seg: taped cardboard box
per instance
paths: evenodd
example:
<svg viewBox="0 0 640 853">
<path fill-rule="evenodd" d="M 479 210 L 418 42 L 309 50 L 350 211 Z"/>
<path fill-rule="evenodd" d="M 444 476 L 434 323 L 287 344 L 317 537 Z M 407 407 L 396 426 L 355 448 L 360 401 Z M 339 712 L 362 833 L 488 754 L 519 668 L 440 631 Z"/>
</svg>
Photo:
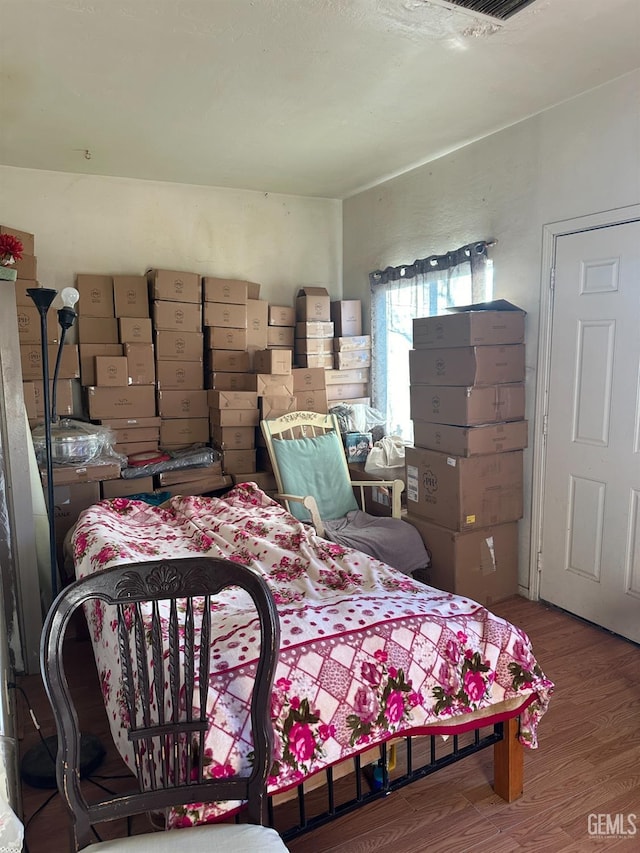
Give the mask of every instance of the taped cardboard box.
<svg viewBox="0 0 640 853">
<path fill-rule="evenodd" d="M 25 252 L 20 260 L 16 260 L 12 268 L 17 272 L 17 278 L 23 279 L 36 280 L 37 278 L 37 259 L 34 255 L 26 254 Z"/>
<path fill-rule="evenodd" d="M 298 405 L 296 396 L 288 395 L 278 395 L 276 396 L 263 396 L 259 398 L 260 404 L 260 415 L 261 419 L 274 419 L 297 410 Z"/>
<path fill-rule="evenodd" d="M 105 387 L 126 387 L 131 384 L 129 375 L 128 360 L 126 356 L 95 356 L 95 376 L 96 380 L 95 385 Z"/>
<path fill-rule="evenodd" d="M 268 326 L 267 331 L 267 347 L 284 347 L 293 349 L 295 340 L 293 327 L 277 326 Z"/>
<path fill-rule="evenodd" d="M 412 419 L 459 426 L 472 426 L 514 420 L 523 420 L 525 416 L 525 389 L 524 382 L 483 386 L 446 386 L 412 385 L 410 389 L 410 415 Z"/>
<path fill-rule="evenodd" d="M 191 496 L 194 495 L 205 495 L 211 492 L 218 492 L 229 488 L 232 484 L 232 480 L 230 476 L 219 475 L 211 474 L 209 478 L 203 479 L 190 480 L 166 487 L 161 488 L 163 492 L 168 492 L 171 497 L 181 495 Z M 185 475 L 189 472 L 185 471 Z"/>
<path fill-rule="evenodd" d="M 335 333 L 337 337 L 343 336 L 346 337 L 362 335 L 362 305 L 361 300 L 341 300 L 331 302 L 330 307 L 330 315 L 335 327 Z"/>
<path fill-rule="evenodd" d="M 413 424 L 414 434 L 414 445 L 457 456 L 468 456 L 515 451 L 526 448 L 528 443 L 528 423 L 524 420 L 483 425 L 474 427 L 461 427 L 415 420 Z"/>
<path fill-rule="evenodd" d="M 336 336 L 333 340 L 333 349 L 337 352 L 345 352 L 355 350 L 370 350 L 371 346 L 371 335 L 359 335 L 357 336 L 344 337 Z"/>
<path fill-rule="evenodd" d="M 15 290 L 16 304 L 17 306 L 34 307 L 33 301 L 27 290 L 36 288 L 39 286 L 37 281 L 25 279 L 17 279 L 15 282 Z"/>
<path fill-rule="evenodd" d="M 200 304 L 164 300 L 152 302 L 152 314 L 154 329 L 183 332 L 202 332 L 202 310 Z"/>
<path fill-rule="evenodd" d="M 203 279 L 203 301 L 207 302 L 241 304 L 245 304 L 249 297 L 249 283 L 244 280 L 227 279 L 205 276 Z"/>
<path fill-rule="evenodd" d="M 100 501 L 100 482 L 95 482 L 54 486 L 54 524 L 57 554 L 59 567 L 64 565 L 63 544 L 65 536 L 72 526 L 76 523 L 81 512 Z"/>
<path fill-rule="evenodd" d="M 176 419 L 162 420 L 160 430 L 160 443 L 163 448 L 174 446 L 187 446 L 192 444 L 207 443 L 209 439 L 209 423 L 208 418 L 174 418 Z"/>
<path fill-rule="evenodd" d="M 258 408 L 258 394 L 254 391 L 238 391 L 232 390 L 228 391 L 212 389 L 208 391 L 208 404 L 211 408 L 220 409 L 239 409 L 254 410 Z"/>
<path fill-rule="evenodd" d="M 270 326 L 283 327 L 294 327 L 296 320 L 296 314 L 294 306 L 281 306 L 269 304 L 268 311 L 268 323 Z"/>
<path fill-rule="evenodd" d="M 109 499 L 119 497 L 128 497 L 132 495 L 150 493 L 154 490 L 153 483 L 153 479 L 151 476 L 132 479 L 119 479 L 106 481 L 101 483 L 101 491 L 103 499 Z"/>
<path fill-rule="evenodd" d="M 341 370 L 359 368 L 367 368 L 371 366 L 371 349 L 358 349 L 356 350 L 334 352 L 334 365 L 335 369 Z"/>
<path fill-rule="evenodd" d="M 150 317 L 147 278 L 142 275 L 115 275 L 113 281 L 114 312 L 116 317 L 145 318 Z"/>
<path fill-rule="evenodd" d="M 324 414 L 328 412 L 328 406 L 327 393 L 326 389 L 321 389 L 310 391 L 308 390 L 296 391 L 297 411 L 309 411 Z"/>
<path fill-rule="evenodd" d="M 451 309 L 448 314 L 413 319 L 413 344 L 415 348 L 480 346 L 487 345 L 520 344 L 524 342 L 526 312 L 506 300 L 495 300 Z"/>
<path fill-rule="evenodd" d="M 39 344 L 20 345 L 20 355 L 23 380 L 42 380 L 42 352 Z M 60 352 L 59 379 L 74 379 L 79 377 L 80 373 L 79 368 L 78 349 L 77 345 L 69 344 L 64 344 Z M 48 346 L 48 359 L 49 365 L 55 365 L 59 350 L 57 345 Z"/>
<path fill-rule="evenodd" d="M 34 344 L 39 344 L 41 341 L 41 320 L 39 311 L 31 301 L 31 305 L 17 306 L 17 323 L 19 343 L 23 345 Z M 59 340 L 60 328 L 57 321 L 57 312 L 53 311 L 46 316 L 46 335 L 48 344 L 56 344 Z"/>
<path fill-rule="evenodd" d="M 115 388 L 91 386 L 87 390 L 87 397 L 89 416 L 93 419 L 100 419 L 116 417 L 121 418 L 143 418 L 155 416 L 156 410 L 155 389 L 150 386 L 131 386 L 124 388 Z"/>
<path fill-rule="evenodd" d="M 203 334 L 194 332 L 180 332 L 163 330 L 154 332 L 155 355 L 157 361 L 167 360 L 172 361 L 179 360 L 193 362 L 203 362 Z"/>
<path fill-rule="evenodd" d="M 250 369 L 250 356 L 248 352 L 244 351 L 211 349 L 206 351 L 206 369 L 211 371 L 248 373 Z"/>
<path fill-rule="evenodd" d="M 199 361 L 167 360 L 162 360 L 155 363 L 156 387 L 161 390 L 172 389 L 178 389 L 202 390 L 204 386 L 204 372 L 203 363 Z"/>
<path fill-rule="evenodd" d="M 247 329 L 226 328 L 217 326 L 210 327 L 206 326 L 204 330 L 205 334 L 205 349 L 212 349 L 232 350 L 243 351 L 247 350 Z"/>
<path fill-rule="evenodd" d="M 152 343 L 152 322 L 150 318 L 126 318 L 122 317 L 117 320 L 119 339 L 121 343 Z"/>
<path fill-rule="evenodd" d="M 253 355 L 253 364 L 255 372 L 262 374 L 289 375 L 292 371 L 292 362 L 291 351 L 286 349 L 280 350 L 265 349 L 263 350 L 256 350 Z"/>
<path fill-rule="evenodd" d="M 222 462 L 223 469 L 226 474 L 245 473 L 251 473 L 256 471 L 256 450 L 245 449 L 247 450 L 224 450 Z"/>
<path fill-rule="evenodd" d="M 213 477 L 218 477 L 222 476 L 222 466 L 221 461 L 216 461 L 212 465 L 164 472 L 159 473 L 156 478 L 159 486 L 171 486 L 185 481 L 185 478 L 191 482 L 199 480 L 207 480 Z"/>
<path fill-rule="evenodd" d="M 298 321 L 330 321 L 331 317 L 330 308 L 330 297 L 328 291 L 323 287 L 304 287 L 299 289 L 296 299 L 296 317 Z"/>
<path fill-rule="evenodd" d="M 123 418 L 115 418 L 97 419 L 101 425 L 107 426 L 115 430 L 135 428 L 159 428 L 161 424 L 161 418 L 156 416 L 146 417 L 131 417 Z"/>
<path fill-rule="evenodd" d="M 483 346 L 428 349 L 414 349 L 409 351 L 410 384 L 447 385 L 483 385 L 525 381 L 525 346 L 515 345 L 495 346 L 491 345 Z"/>
<path fill-rule="evenodd" d="M 205 302 L 203 305 L 203 325 L 209 327 L 218 327 L 247 329 L 247 304 L 218 303 L 212 302 Z"/>
<path fill-rule="evenodd" d="M 80 314 L 77 320 L 77 335 L 79 344 L 115 344 L 120 343 L 118 328 L 118 320 L 114 317 L 101 317 L 97 318 Z"/>
<path fill-rule="evenodd" d="M 256 391 L 256 380 L 254 374 L 244 373 L 238 373 L 219 371 L 214 371 L 206 373 L 206 387 L 210 389 L 223 390 L 227 391 L 231 390 L 244 391 Z"/>
<path fill-rule="evenodd" d="M 333 322 L 327 321 L 302 321 L 296 323 L 295 330 L 295 335 L 296 339 L 319 338 L 333 338 L 334 334 L 334 326 Z"/>
<path fill-rule="evenodd" d="M 144 442 L 155 442 L 157 446 L 159 439 L 159 425 L 155 427 L 141 427 L 133 426 L 126 428 L 114 429 L 112 432 L 115 444 L 126 444 Z"/>
<path fill-rule="evenodd" d="M 278 374 L 259 373 L 255 375 L 255 386 L 258 396 L 293 396 L 293 377 L 291 373 L 287 375 Z"/>
<path fill-rule="evenodd" d="M 222 426 L 217 426 L 213 425 L 210 430 L 211 441 L 213 446 L 222 450 L 229 450 L 233 449 L 244 450 L 253 450 L 255 447 L 255 427 L 251 426 L 246 427 Z"/>
<path fill-rule="evenodd" d="M 127 359 L 130 380 L 132 385 L 154 385 L 156 381 L 156 372 L 154 352 L 154 347 L 152 343 L 134 343 L 128 342 L 124 344 L 124 353 Z M 200 372 L 202 375 L 202 370 L 200 367 Z"/>
<path fill-rule="evenodd" d="M 211 427 L 250 427 L 254 428 L 259 425 L 260 416 L 258 408 L 254 409 L 209 409 L 209 420 Z"/>
<path fill-rule="evenodd" d="M 330 369 L 325 371 L 325 381 L 327 386 L 336 384 L 343 385 L 357 383 L 362 383 L 367 384 L 370 380 L 370 368 L 353 368 L 344 370 Z"/>
<path fill-rule="evenodd" d="M 209 410 L 207 399 L 207 392 L 203 390 L 165 389 L 157 392 L 157 410 L 161 418 L 208 418 Z"/>
<path fill-rule="evenodd" d="M 304 355 L 331 354 L 333 351 L 333 338 L 294 338 L 294 347 L 296 355 Z"/>
<path fill-rule="evenodd" d="M 298 367 L 309 369 L 310 368 L 333 368 L 333 353 L 321 353 L 319 354 L 300 354 L 296 355 L 296 363 Z"/>
<path fill-rule="evenodd" d="M 157 269 L 152 269 L 147 272 L 147 278 L 149 285 L 149 294 L 152 300 L 164 300 L 182 302 L 201 303 L 202 286 L 200 276 L 196 273 Z"/>
<path fill-rule="evenodd" d="M 76 274 L 76 288 L 80 295 L 76 310 L 80 316 L 98 318 L 115 318 L 113 278 L 111 275 L 89 274 Z"/>
<path fill-rule="evenodd" d="M 79 350 L 80 372 L 81 381 L 82 385 L 87 386 L 96 385 L 95 358 L 98 356 L 118 357 L 124 355 L 123 345 L 119 343 L 113 344 L 101 344 L 85 343 L 80 345 Z"/>
<path fill-rule="evenodd" d="M 54 486 L 67 485 L 78 483 L 95 483 L 104 480 L 117 479 L 120 475 L 121 468 L 119 462 L 105 462 L 103 463 L 88 463 L 82 466 L 54 466 L 53 471 L 53 480 Z M 47 480 L 46 470 L 41 470 L 40 473 L 42 481 L 46 486 Z"/>
<path fill-rule="evenodd" d="M 325 376 L 327 371 L 322 367 L 317 368 L 299 369 L 292 369 L 293 385 L 293 392 L 304 391 L 324 390 L 326 386 Z"/>
</svg>

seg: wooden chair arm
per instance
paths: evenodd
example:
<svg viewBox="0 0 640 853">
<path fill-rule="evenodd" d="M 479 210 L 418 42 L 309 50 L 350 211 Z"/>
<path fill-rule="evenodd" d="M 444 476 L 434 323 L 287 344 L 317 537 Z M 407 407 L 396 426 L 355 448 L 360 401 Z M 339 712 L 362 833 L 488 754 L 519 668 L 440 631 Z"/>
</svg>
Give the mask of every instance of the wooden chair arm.
<svg viewBox="0 0 640 853">
<path fill-rule="evenodd" d="M 315 499 L 312 495 L 302 496 L 297 496 L 289 494 L 278 493 L 274 496 L 278 500 L 284 501 L 286 505 L 291 502 L 301 503 L 307 510 L 311 516 L 312 523 L 318 536 L 324 537 L 325 532 L 323 523 L 320 517 L 319 510 Z"/>
<path fill-rule="evenodd" d="M 391 500 L 391 515 L 395 518 L 401 518 L 401 495 L 404 490 L 405 486 L 404 482 L 400 479 L 392 480 L 368 480 L 364 481 L 354 480 L 350 480 L 351 486 L 360 490 L 360 498 L 361 506 L 364 507 L 364 488 L 371 488 L 378 487 L 387 488 L 390 494 Z"/>
</svg>

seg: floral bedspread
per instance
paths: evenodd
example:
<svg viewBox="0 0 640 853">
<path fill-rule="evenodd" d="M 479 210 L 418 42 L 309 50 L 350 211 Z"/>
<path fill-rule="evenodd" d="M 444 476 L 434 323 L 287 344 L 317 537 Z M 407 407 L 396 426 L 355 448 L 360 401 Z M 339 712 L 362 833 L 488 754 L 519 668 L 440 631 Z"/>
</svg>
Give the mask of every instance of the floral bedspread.
<svg viewBox="0 0 640 853">
<path fill-rule="evenodd" d="M 242 484 L 221 498 L 175 497 L 160 508 L 122 498 L 104 501 L 83 512 L 72 537 L 77 577 L 126 562 L 209 554 L 252 565 L 263 574 L 274 594 L 281 621 L 281 649 L 272 700 L 276 752 L 268 792 L 280 793 L 321 769 L 397 734 L 442 731 L 463 716 L 509 699 L 522 699 L 521 739 L 526 746 L 537 747 L 536 726 L 546 710 L 553 686 L 538 666 L 525 633 L 474 601 L 430 588 L 357 551 L 322 540 L 252 484 Z M 224 608 L 217 608 L 218 632 L 212 643 L 216 674 L 211 683 L 206 761 L 211 775 L 227 775 L 247 763 L 252 744 L 245 737 L 247 680 L 255 669 L 250 645 L 258 624 L 243 593 L 227 591 Z M 89 620 L 98 670 L 115 744 L 130 765 L 133 757 L 120 723 L 125 710 L 118 679 L 119 665 L 113 631 L 101 608 L 94 605 Z M 171 819 L 174 827 L 219 818 L 221 806 L 198 804 L 176 810 Z"/>
</svg>

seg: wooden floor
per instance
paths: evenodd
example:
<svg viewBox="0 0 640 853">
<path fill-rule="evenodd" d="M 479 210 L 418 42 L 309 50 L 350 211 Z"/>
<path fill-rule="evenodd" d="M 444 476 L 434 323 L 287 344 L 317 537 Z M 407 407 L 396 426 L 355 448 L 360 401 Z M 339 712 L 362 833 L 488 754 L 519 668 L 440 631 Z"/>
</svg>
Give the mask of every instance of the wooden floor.
<svg viewBox="0 0 640 853">
<path fill-rule="evenodd" d="M 556 688 L 549 712 L 541 722 L 539 750 L 525 750 L 525 790 L 523 798 L 509 805 L 492 792 L 492 750 L 488 750 L 412 785 L 310 834 L 288 843 L 292 853 L 360 853 L 392 850 L 396 853 L 466 853 L 513 853 L 520 850 L 577 853 L 593 850 L 640 850 L 640 648 L 549 607 L 516 598 L 494 607 L 493 611 L 522 627 L 531 637 L 536 657 Z M 66 819 L 57 796 L 32 818 L 51 793 L 24 785 L 22 791 L 28 853 L 64 853 L 66 849 Z M 109 744 L 110 740 L 88 641 L 77 641 L 70 646 L 76 669 L 84 674 L 82 712 L 86 727 Z M 623 815 L 624 828 L 629 830 L 628 815 L 637 814 L 638 836 L 589 835 L 589 814 Z M 50 714 L 37 675 L 18 679 L 33 705 L 45 735 L 53 733 Z M 22 714 L 22 752 L 39 741 L 27 714 Z M 122 772 L 118 758 L 112 752 L 98 772 L 103 778 Z M 134 826 L 134 833 L 151 829 L 142 816 Z M 99 783 L 111 786 L 118 783 L 102 778 Z"/>
</svg>

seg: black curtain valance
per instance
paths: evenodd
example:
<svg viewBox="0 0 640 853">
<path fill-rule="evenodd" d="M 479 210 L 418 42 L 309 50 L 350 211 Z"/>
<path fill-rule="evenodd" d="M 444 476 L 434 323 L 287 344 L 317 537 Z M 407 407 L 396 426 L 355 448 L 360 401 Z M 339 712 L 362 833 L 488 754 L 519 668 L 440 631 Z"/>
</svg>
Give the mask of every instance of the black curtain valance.
<svg viewBox="0 0 640 853">
<path fill-rule="evenodd" d="M 473 263 L 481 258 L 486 258 L 488 247 L 495 244 L 489 241 L 480 241 L 471 243 L 442 255 L 435 255 L 422 259 L 417 259 L 413 263 L 374 271 L 369 274 L 370 283 L 372 287 L 394 281 L 409 279 L 435 271 L 447 270 L 467 262 Z"/>
</svg>

